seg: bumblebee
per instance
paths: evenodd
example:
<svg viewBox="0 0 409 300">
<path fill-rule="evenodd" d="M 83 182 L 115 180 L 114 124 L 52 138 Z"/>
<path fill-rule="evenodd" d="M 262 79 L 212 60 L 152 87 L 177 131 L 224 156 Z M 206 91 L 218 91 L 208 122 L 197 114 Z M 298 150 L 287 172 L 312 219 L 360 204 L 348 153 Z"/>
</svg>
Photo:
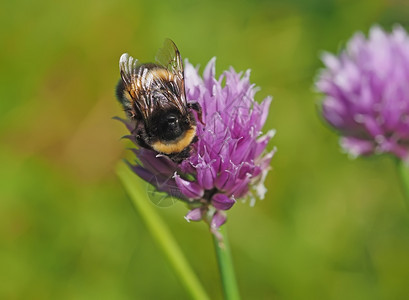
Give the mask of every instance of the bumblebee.
<svg viewBox="0 0 409 300">
<path fill-rule="evenodd" d="M 196 141 L 196 119 L 192 111 L 196 111 L 201 122 L 201 106 L 196 102 L 187 102 L 185 92 L 184 71 L 180 53 L 173 41 L 167 38 L 156 56 L 156 63 L 147 63 L 143 64 L 126 53 L 121 56 L 119 64 L 121 78 L 116 89 L 117 98 L 122 105 L 128 117 L 136 125 L 132 132 L 139 146 L 150 149 L 167 156 L 175 162 L 179 163 L 190 155 L 192 143 Z"/>
</svg>

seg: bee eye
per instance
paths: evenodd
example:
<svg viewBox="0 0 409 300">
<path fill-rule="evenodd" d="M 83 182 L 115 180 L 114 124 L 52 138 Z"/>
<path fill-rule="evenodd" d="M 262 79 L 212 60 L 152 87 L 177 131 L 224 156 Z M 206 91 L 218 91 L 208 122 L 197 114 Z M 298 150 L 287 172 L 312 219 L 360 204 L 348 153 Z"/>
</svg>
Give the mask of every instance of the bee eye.
<svg viewBox="0 0 409 300">
<path fill-rule="evenodd" d="M 177 123 L 178 121 L 177 117 L 174 115 L 168 115 L 167 117 L 167 121 L 169 125 L 173 125 Z"/>
</svg>

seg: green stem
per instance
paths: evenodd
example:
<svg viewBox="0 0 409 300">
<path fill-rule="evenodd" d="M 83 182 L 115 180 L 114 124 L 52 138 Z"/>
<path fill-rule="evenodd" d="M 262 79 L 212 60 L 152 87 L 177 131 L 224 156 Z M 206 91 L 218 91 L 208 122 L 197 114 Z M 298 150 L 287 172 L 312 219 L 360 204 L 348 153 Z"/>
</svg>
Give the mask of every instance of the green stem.
<svg viewBox="0 0 409 300">
<path fill-rule="evenodd" d="M 409 211 L 409 165 L 402 160 L 398 158 L 397 162 L 397 166 L 401 180 L 401 184 L 404 191 L 404 196 L 406 207 Z"/>
<path fill-rule="evenodd" d="M 236 300 L 240 299 L 238 288 L 236 281 L 233 265 L 228 239 L 226 231 L 226 225 L 222 225 L 220 229 L 220 233 L 223 238 L 221 243 L 215 235 L 213 236 L 216 253 L 218 262 L 221 279 L 223 288 L 224 298 L 226 300 Z"/>
<path fill-rule="evenodd" d="M 144 193 L 142 189 L 138 188 L 140 180 L 125 164 L 122 163 L 117 166 L 117 174 L 125 188 L 133 203 L 146 225 L 148 229 L 166 256 L 182 283 L 190 294 L 193 299 L 209 299 L 206 293 L 192 269 L 191 269 L 180 248 L 173 237 L 167 226 L 152 207 L 152 205 Z"/>
</svg>

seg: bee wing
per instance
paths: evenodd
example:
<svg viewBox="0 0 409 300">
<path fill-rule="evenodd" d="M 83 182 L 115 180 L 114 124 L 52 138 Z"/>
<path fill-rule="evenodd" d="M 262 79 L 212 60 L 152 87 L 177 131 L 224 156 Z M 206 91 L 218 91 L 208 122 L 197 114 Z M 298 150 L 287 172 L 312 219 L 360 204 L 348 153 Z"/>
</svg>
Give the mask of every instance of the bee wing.
<svg viewBox="0 0 409 300">
<path fill-rule="evenodd" d="M 132 80 L 135 76 L 135 70 L 141 65 L 138 60 L 134 58 L 127 53 L 123 53 L 120 58 L 119 65 L 121 77 L 124 83 L 130 86 L 133 84 Z"/>
<path fill-rule="evenodd" d="M 175 76 L 174 80 L 177 85 L 180 92 L 180 95 L 177 100 L 174 104 L 183 112 L 186 113 L 187 109 L 187 104 L 185 95 L 184 82 L 184 72 L 182 60 L 180 53 L 177 47 L 173 41 L 167 38 L 164 42 L 163 47 L 159 49 L 156 58 L 157 63 L 158 63 L 169 71 Z"/>
<path fill-rule="evenodd" d="M 163 47 L 158 50 L 156 57 L 156 61 L 164 67 L 166 68 L 174 74 L 176 75 L 179 73 L 183 74 L 183 66 L 180 53 L 178 49 L 173 41 L 167 38 L 164 42 Z"/>
<path fill-rule="evenodd" d="M 184 74 L 183 65 L 180 53 L 174 42 L 168 38 L 164 42 L 163 47 L 158 50 L 156 57 L 156 61 L 161 65 L 177 76 L 179 80 L 184 80 Z"/>
<path fill-rule="evenodd" d="M 128 53 L 124 53 L 120 58 L 119 62 L 120 74 L 125 88 L 136 107 L 140 112 L 145 119 L 147 119 L 150 108 L 149 98 L 145 97 L 137 97 L 138 91 L 144 88 L 145 83 L 145 79 L 148 69 L 136 59 L 129 55 Z"/>
</svg>

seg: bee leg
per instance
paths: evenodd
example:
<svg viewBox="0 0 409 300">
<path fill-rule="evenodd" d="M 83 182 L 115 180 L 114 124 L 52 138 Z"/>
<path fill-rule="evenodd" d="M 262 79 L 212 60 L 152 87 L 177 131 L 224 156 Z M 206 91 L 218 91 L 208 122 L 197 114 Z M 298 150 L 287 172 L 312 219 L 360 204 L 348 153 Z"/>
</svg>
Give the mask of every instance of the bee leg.
<svg viewBox="0 0 409 300">
<path fill-rule="evenodd" d="M 196 136 L 195 136 L 192 141 L 192 144 L 197 142 L 198 141 L 198 137 Z"/>
<path fill-rule="evenodd" d="M 143 148 L 149 149 L 153 149 L 152 148 L 147 142 L 148 139 L 147 136 L 146 132 L 139 127 L 137 126 L 132 132 L 138 145 Z"/>
<path fill-rule="evenodd" d="M 195 110 L 197 112 L 199 121 L 204 125 L 206 124 L 203 122 L 202 115 L 202 109 L 199 103 L 197 102 L 190 102 L 187 104 L 188 108 Z"/>
</svg>

